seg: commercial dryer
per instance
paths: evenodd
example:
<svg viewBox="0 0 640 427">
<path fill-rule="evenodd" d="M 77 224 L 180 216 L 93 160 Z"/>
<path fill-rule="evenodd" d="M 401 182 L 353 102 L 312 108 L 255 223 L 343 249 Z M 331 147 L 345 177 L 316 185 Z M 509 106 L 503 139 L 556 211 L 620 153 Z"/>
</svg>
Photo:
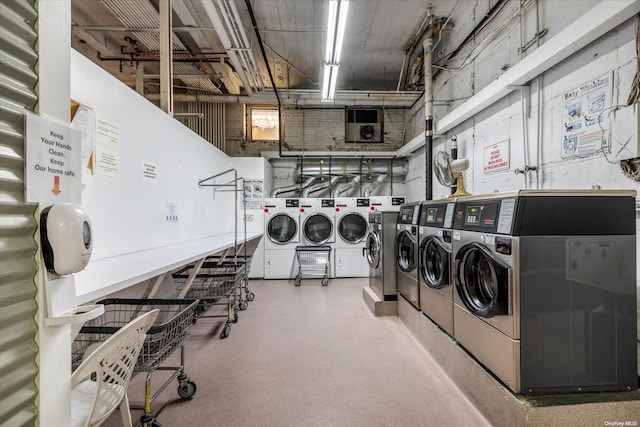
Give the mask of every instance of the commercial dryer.
<svg viewBox="0 0 640 427">
<path fill-rule="evenodd" d="M 264 200 L 265 226 L 264 260 L 265 264 L 264 279 L 286 279 L 293 278 L 297 272 L 297 264 L 295 260 L 295 249 L 300 243 L 300 230 L 299 199 L 269 198 Z"/>
<path fill-rule="evenodd" d="M 453 224 L 454 292 L 454 336 L 474 357 L 512 390 L 517 393 L 633 390 L 638 387 L 636 336 L 636 260 L 635 191 L 562 191 L 545 190 L 467 197 L 457 200 Z"/>
<path fill-rule="evenodd" d="M 453 335 L 453 295 L 451 254 L 452 242 L 452 224 L 455 205 L 455 199 L 427 201 L 422 203 L 418 231 L 419 249 L 420 309 L 446 332 Z"/>
<path fill-rule="evenodd" d="M 322 198 L 300 198 L 300 216 L 301 236 L 300 241 L 302 245 L 324 245 L 332 247 L 330 254 L 329 277 L 334 277 L 335 251 L 335 200 Z"/>
<path fill-rule="evenodd" d="M 335 198 L 336 243 L 335 258 L 335 277 L 367 277 L 369 273 L 369 267 L 365 255 L 365 241 L 369 230 L 368 221 L 368 216 L 370 211 L 376 209 L 371 207 L 369 198 Z"/>
<path fill-rule="evenodd" d="M 418 223 L 420 212 L 421 202 L 415 202 L 413 203 L 406 203 L 401 206 L 398 213 L 396 229 L 396 283 L 399 293 L 416 308 L 419 309 L 419 296 L 418 259 Z"/>
</svg>

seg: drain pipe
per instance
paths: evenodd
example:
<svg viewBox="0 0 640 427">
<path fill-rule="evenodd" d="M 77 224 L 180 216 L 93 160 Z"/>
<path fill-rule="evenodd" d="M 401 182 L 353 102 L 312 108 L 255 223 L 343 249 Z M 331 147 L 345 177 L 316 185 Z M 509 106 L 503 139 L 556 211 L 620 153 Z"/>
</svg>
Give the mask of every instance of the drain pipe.
<svg viewBox="0 0 640 427">
<path fill-rule="evenodd" d="M 433 88 L 433 65 L 432 61 L 433 39 L 433 16 L 431 7 L 429 7 L 428 12 L 429 21 L 427 35 L 423 42 L 424 56 L 424 76 L 425 98 L 425 200 L 433 200 L 433 182 L 432 178 L 433 160 L 433 103 L 434 99 Z"/>
</svg>

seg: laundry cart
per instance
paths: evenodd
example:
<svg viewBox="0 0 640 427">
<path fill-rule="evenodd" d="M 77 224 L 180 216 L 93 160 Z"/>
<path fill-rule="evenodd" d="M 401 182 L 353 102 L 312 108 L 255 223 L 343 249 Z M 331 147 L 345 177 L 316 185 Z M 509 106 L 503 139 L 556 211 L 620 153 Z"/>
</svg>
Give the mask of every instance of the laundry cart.
<svg viewBox="0 0 640 427">
<path fill-rule="evenodd" d="M 79 366 L 86 351 L 91 345 L 103 341 L 141 314 L 156 309 L 160 312 L 154 324 L 148 331 L 134 370 L 136 372 L 147 372 L 145 387 L 145 399 L 143 405 L 131 405 L 131 408 L 144 410 L 144 414 L 141 418 L 142 425 L 156 427 L 160 426 L 151 412 L 151 404 L 174 379 L 179 380 L 178 395 L 183 399 L 190 399 L 196 393 L 196 384 L 184 373 L 185 357 L 184 343 L 188 336 L 190 326 L 194 323 L 196 310 L 199 302 L 197 299 L 106 299 L 96 303 L 104 305 L 104 314 L 85 323 L 72 344 L 72 370 Z M 151 391 L 151 377 L 155 370 L 174 371 L 171 375 L 152 396 Z M 180 366 L 160 366 L 178 347 L 180 351 Z"/>
<path fill-rule="evenodd" d="M 237 254 L 239 255 L 229 254 L 231 255 L 222 256 L 216 255 L 207 257 L 207 261 L 219 264 L 225 262 L 235 264 L 238 268 L 243 267 L 240 285 L 240 299 L 239 306 L 240 310 L 245 310 L 248 306 L 247 302 L 251 302 L 255 299 L 255 295 L 249 288 L 249 273 L 251 269 L 251 264 L 253 255 L 243 254 L 245 255 Z"/>
<path fill-rule="evenodd" d="M 298 263 L 298 273 L 294 280 L 295 286 L 300 286 L 302 280 L 305 276 L 310 277 L 321 277 L 321 283 L 324 287 L 328 285 L 328 279 L 331 249 L 331 246 L 325 245 L 301 245 L 296 247 L 296 256 Z"/>
<path fill-rule="evenodd" d="M 226 317 L 225 325 L 221 333 L 221 338 L 229 337 L 232 323 L 236 323 L 238 319 L 238 312 L 241 307 L 240 294 L 240 286 L 246 265 L 225 261 L 205 261 L 186 266 L 171 275 L 177 285 L 178 298 L 197 298 L 200 302 L 201 313 L 199 317 L 207 318 Z M 225 306 L 225 314 L 201 314 L 208 310 L 210 306 Z M 246 300 L 242 305 L 242 309 L 246 309 Z"/>
</svg>

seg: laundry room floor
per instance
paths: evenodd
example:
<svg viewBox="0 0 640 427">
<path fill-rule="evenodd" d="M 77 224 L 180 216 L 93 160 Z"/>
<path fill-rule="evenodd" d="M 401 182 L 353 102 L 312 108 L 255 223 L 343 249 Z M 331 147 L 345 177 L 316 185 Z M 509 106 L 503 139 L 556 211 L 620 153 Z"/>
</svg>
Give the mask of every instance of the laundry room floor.
<svg viewBox="0 0 640 427">
<path fill-rule="evenodd" d="M 198 318 L 186 343 L 185 371 L 198 387 L 193 399 L 183 400 L 177 396 L 177 382 L 168 386 L 153 403 L 152 409 L 161 426 L 368 426 L 391 426 L 490 425 L 447 376 L 409 331 L 398 317 L 374 317 L 363 302 L 362 289 L 369 279 L 334 279 L 324 288 L 317 279 L 308 279 L 299 287 L 286 280 L 252 280 L 249 287 L 256 295 L 246 311 L 242 311 L 228 338 L 220 339 L 223 318 Z M 141 402 L 144 395 L 144 373 L 139 373 L 133 379 L 129 392 L 130 402 Z M 152 377 L 152 391 L 156 391 L 168 374 L 162 371 L 155 371 Z M 107 426 L 121 425 L 118 411 L 105 422 Z M 132 410 L 134 425 L 138 424 L 142 411 Z M 179 350 L 164 365 L 179 363 Z M 213 306 L 208 311 L 220 313 L 220 307 Z"/>
</svg>

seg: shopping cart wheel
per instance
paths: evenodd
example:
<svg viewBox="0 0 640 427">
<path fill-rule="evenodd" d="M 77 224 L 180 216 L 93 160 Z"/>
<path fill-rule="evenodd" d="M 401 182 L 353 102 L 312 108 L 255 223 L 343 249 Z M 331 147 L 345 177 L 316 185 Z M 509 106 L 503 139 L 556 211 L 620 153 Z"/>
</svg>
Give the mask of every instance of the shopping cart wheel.
<svg viewBox="0 0 640 427">
<path fill-rule="evenodd" d="M 178 385 L 178 395 L 183 399 L 189 399 L 195 394 L 196 390 L 196 385 L 193 381 L 189 380 L 188 380 L 185 386 L 180 385 L 179 387 Z"/>
<path fill-rule="evenodd" d="M 248 307 L 248 302 L 245 300 L 241 300 L 239 304 L 239 309 L 242 310 L 242 311 L 247 309 Z"/>
<path fill-rule="evenodd" d="M 297 275 L 294 281 L 295 286 L 300 286 L 301 282 L 301 278 L 298 276 Z"/>
<path fill-rule="evenodd" d="M 237 309 L 234 309 L 233 316 L 233 320 L 232 318 L 233 323 L 237 323 L 239 315 L 239 313 Z"/>
<path fill-rule="evenodd" d="M 252 292 L 247 291 L 246 297 L 247 301 L 253 301 L 255 297 L 254 293 Z"/>
<path fill-rule="evenodd" d="M 226 323 L 221 333 L 221 337 L 223 338 L 227 338 L 230 334 L 231 326 L 229 323 Z"/>
<path fill-rule="evenodd" d="M 328 280 L 327 278 L 323 278 L 321 282 L 322 286 L 327 286 L 328 284 Z"/>
</svg>

